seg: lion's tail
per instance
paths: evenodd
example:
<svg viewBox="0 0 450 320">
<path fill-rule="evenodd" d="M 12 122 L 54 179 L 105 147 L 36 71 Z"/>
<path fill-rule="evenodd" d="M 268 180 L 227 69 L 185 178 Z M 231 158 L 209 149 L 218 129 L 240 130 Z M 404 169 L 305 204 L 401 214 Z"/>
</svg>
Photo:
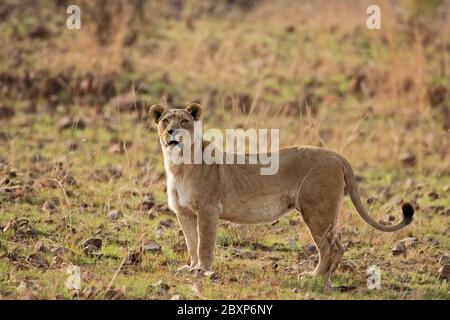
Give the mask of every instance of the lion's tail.
<svg viewBox="0 0 450 320">
<path fill-rule="evenodd" d="M 413 217 L 414 213 L 414 209 L 412 205 L 406 202 L 402 204 L 403 219 L 398 224 L 391 226 L 386 226 L 379 223 L 370 217 L 368 213 L 364 207 L 362 203 L 357 190 L 356 183 L 353 171 L 350 165 L 346 159 L 342 157 L 339 157 L 343 160 L 344 168 L 344 177 L 347 189 L 350 197 L 355 208 L 362 219 L 372 227 L 381 231 L 388 232 L 393 232 L 399 230 L 403 228 L 412 222 Z"/>
</svg>

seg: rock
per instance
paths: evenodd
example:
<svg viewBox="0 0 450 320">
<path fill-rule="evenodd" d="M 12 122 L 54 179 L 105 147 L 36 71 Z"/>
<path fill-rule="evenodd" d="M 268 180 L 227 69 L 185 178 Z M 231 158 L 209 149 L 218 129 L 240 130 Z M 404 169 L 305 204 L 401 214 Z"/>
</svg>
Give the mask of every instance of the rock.
<svg viewBox="0 0 450 320">
<path fill-rule="evenodd" d="M 404 243 L 400 242 L 397 242 L 392 248 L 391 250 L 394 256 L 395 256 L 407 253 L 406 252 L 406 249 Z"/>
<path fill-rule="evenodd" d="M 35 253 L 39 252 L 43 252 L 44 253 L 49 252 L 49 249 L 41 242 L 43 241 L 37 241 L 34 246 L 34 251 Z"/>
<path fill-rule="evenodd" d="M 173 220 L 169 218 L 170 219 L 163 220 L 159 222 L 159 225 L 166 228 L 172 228 L 170 227 L 174 226 L 174 222 Z"/>
<path fill-rule="evenodd" d="M 416 246 L 418 242 L 418 239 L 413 237 L 407 237 L 403 239 L 398 242 L 402 242 L 405 246 L 406 249 L 411 248 Z"/>
<path fill-rule="evenodd" d="M 48 39 L 51 35 L 51 33 L 49 29 L 44 25 L 39 25 L 35 27 L 28 32 L 28 36 L 31 38 L 44 39 Z"/>
<path fill-rule="evenodd" d="M 94 286 L 90 286 L 90 287 L 85 288 L 82 293 L 83 298 L 87 300 L 92 300 L 97 296 L 98 292 L 98 291 Z"/>
<path fill-rule="evenodd" d="M 182 300 L 183 299 L 181 295 L 174 295 L 169 299 L 172 300 Z"/>
<path fill-rule="evenodd" d="M 144 252 L 148 252 L 157 253 L 161 252 L 161 246 L 156 242 L 152 240 L 149 240 L 151 241 L 147 241 L 142 247 L 142 249 Z"/>
<path fill-rule="evenodd" d="M 351 272 L 355 271 L 357 267 L 356 264 L 350 261 L 344 261 L 341 263 L 341 267 L 343 271 L 347 272 Z"/>
<path fill-rule="evenodd" d="M 201 269 L 197 269 L 195 275 L 196 278 L 199 279 L 206 277 L 207 278 L 213 281 L 215 281 L 219 279 L 219 278 L 218 274 L 212 271 L 206 271 Z"/>
<path fill-rule="evenodd" d="M 22 295 L 27 294 L 34 292 L 37 288 L 38 287 L 35 281 L 31 280 L 22 280 L 17 288 L 17 292 Z"/>
<path fill-rule="evenodd" d="M 434 190 L 433 190 L 428 193 L 428 197 L 433 200 L 435 200 L 439 199 L 440 195 Z"/>
<path fill-rule="evenodd" d="M 148 195 L 144 197 L 141 203 L 141 210 L 146 211 L 151 209 L 155 206 L 155 202 L 153 196 Z"/>
<path fill-rule="evenodd" d="M 439 260 L 439 264 L 442 265 L 450 264 L 450 255 L 444 255 L 442 256 L 441 256 Z"/>
<path fill-rule="evenodd" d="M 49 212 L 53 212 L 57 210 L 57 208 L 56 206 L 52 201 L 48 200 L 43 203 L 42 208 L 43 210 Z"/>
<path fill-rule="evenodd" d="M 44 269 L 49 267 L 48 263 L 43 255 L 39 253 L 33 253 L 27 257 L 27 261 L 32 265 L 37 268 L 39 268 Z"/>
<path fill-rule="evenodd" d="M 138 265 L 142 263 L 142 252 L 137 252 L 137 251 L 135 252 L 130 252 L 126 258 L 124 264 L 130 266 Z"/>
<path fill-rule="evenodd" d="M 413 166 L 416 164 L 416 156 L 413 154 L 406 152 L 399 156 L 399 159 L 404 166 L 412 167 Z"/>
<path fill-rule="evenodd" d="M 441 281 L 445 280 L 449 280 L 450 278 L 450 264 L 446 264 L 440 268 L 439 271 L 439 278 Z"/>
<path fill-rule="evenodd" d="M 92 238 L 83 242 L 82 247 L 83 247 L 83 251 L 86 255 L 90 255 L 101 249 L 102 245 L 102 240 L 97 238 Z"/>
<path fill-rule="evenodd" d="M 4 106 L 0 106 L 0 119 L 9 119 L 15 116 L 15 110 L 13 108 Z"/>
<path fill-rule="evenodd" d="M 56 256 L 63 257 L 71 251 L 61 246 L 57 246 L 50 249 L 50 252 Z"/>
<path fill-rule="evenodd" d="M 113 209 L 115 210 L 111 210 L 108 214 L 107 217 L 111 220 L 116 220 L 124 215 L 122 213 L 120 210 Z"/>
<path fill-rule="evenodd" d="M 215 281 L 219 279 L 219 277 L 217 273 L 215 272 L 210 271 L 207 271 L 204 273 L 205 277 L 206 277 L 213 281 Z"/>
<path fill-rule="evenodd" d="M 415 247 L 418 242 L 418 239 L 413 237 L 407 237 L 396 242 L 392 248 L 392 252 L 394 256 L 395 255 L 405 254 L 407 249 L 410 248 Z"/>
<path fill-rule="evenodd" d="M 294 293 L 298 293 L 299 291 L 300 290 L 296 287 L 294 288 L 293 288 L 292 292 Z"/>
<path fill-rule="evenodd" d="M 155 288 L 160 295 L 165 294 L 170 288 L 170 286 L 165 282 L 166 281 L 160 280 L 156 282 L 152 285 Z"/>
<path fill-rule="evenodd" d="M 317 253 L 317 249 L 315 245 L 311 244 L 310 244 L 305 247 L 306 252 L 310 255 L 316 254 Z"/>
<path fill-rule="evenodd" d="M 124 294 L 123 291 L 117 289 L 111 288 L 110 289 L 104 292 L 105 299 L 116 300 L 120 300 L 124 298 Z"/>
<path fill-rule="evenodd" d="M 79 147 L 79 143 L 77 141 L 73 140 L 69 140 L 66 144 L 67 149 L 70 151 L 74 151 L 78 149 Z"/>
<path fill-rule="evenodd" d="M 64 262 L 64 259 L 60 256 L 54 256 L 50 265 L 51 268 L 56 268 L 54 269 L 61 267 Z"/>
</svg>

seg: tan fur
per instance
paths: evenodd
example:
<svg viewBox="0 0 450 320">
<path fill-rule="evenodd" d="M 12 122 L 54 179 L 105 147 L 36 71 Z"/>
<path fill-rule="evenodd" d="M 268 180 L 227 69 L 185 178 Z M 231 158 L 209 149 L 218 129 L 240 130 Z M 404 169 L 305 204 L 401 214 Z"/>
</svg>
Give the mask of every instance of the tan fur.
<svg viewBox="0 0 450 320">
<path fill-rule="evenodd" d="M 166 168 L 168 201 L 170 208 L 175 211 L 184 233 L 191 262 L 191 267 L 211 271 L 213 260 L 215 243 L 219 219 L 241 224 L 269 223 L 276 220 L 289 211 L 296 210 L 300 212 L 319 251 L 320 259 L 316 268 L 311 274 L 323 277 L 329 287 L 331 274 L 337 267 L 344 252 L 336 230 L 336 220 L 341 204 L 345 184 L 356 208 L 361 217 L 372 226 L 383 231 L 397 231 L 409 223 L 405 220 L 394 226 L 384 226 L 371 219 L 362 205 L 358 195 L 352 169 L 346 160 L 340 155 L 332 151 L 309 146 L 284 148 L 279 150 L 279 172 L 274 175 L 260 175 L 260 164 L 220 164 L 174 165 L 168 158 L 169 130 L 184 128 L 193 132 L 194 121 L 199 119 L 201 112 L 200 106 L 195 104 L 183 109 L 164 109 L 159 106 L 153 106 L 150 111 L 157 125 Z M 207 146 L 208 142 L 203 141 L 202 148 Z"/>
</svg>

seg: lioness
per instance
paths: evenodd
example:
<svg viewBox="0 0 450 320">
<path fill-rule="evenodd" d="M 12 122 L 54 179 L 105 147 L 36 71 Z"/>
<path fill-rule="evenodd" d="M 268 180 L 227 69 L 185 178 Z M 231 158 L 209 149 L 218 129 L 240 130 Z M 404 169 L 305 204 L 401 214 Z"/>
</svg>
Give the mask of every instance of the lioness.
<svg viewBox="0 0 450 320">
<path fill-rule="evenodd" d="M 159 138 L 163 154 L 167 181 L 168 206 L 176 213 L 185 237 L 192 269 L 211 271 L 219 219 L 242 224 L 268 223 L 276 220 L 286 213 L 294 209 L 300 212 L 318 249 L 320 259 L 316 268 L 310 275 L 323 277 L 328 288 L 330 287 L 330 276 L 338 265 L 344 252 L 335 227 L 342 200 L 345 185 L 352 201 L 361 218 L 371 226 L 381 231 L 390 232 L 399 230 L 411 223 L 414 212 L 413 207 L 408 203 L 402 204 L 403 220 L 394 226 L 386 226 L 378 223 L 369 216 L 359 197 L 352 168 L 344 157 L 332 151 L 310 146 L 281 148 L 279 152 L 279 171 L 273 175 L 260 175 L 260 164 L 176 164 L 171 160 L 170 151 L 183 143 L 177 136 L 181 128 L 187 130 L 194 136 L 194 122 L 200 119 L 201 105 L 191 104 L 183 109 L 166 109 L 158 105 L 151 106 L 150 113 L 158 128 Z M 198 145 L 204 149 L 210 143 L 202 140 Z M 191 140 L 190 148 L 194 146 Z"/>
</svg>

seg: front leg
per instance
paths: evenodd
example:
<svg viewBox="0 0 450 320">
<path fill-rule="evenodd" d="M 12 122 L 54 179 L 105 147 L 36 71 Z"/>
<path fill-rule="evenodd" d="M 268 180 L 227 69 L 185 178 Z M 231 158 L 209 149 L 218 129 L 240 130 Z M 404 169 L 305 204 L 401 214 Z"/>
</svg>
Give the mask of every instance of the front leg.
<svg viewBox="0 0 450 320">
<path fill-rule="evenodd" d="M 203 270 L 211 270 L 214 257 L 214 251 L 216 239 L 219 220 L 219 211 L 216 207 L 207 206 L 209 207 L 204 207 L 198 210 L 197 220 L 198 234 L 199 243 L 198 244 L 198 254 L 199 262 L 198 267 Z"/>
<path fill-rule="evenodd" d="M 182 229 L 185 239 L 190 259 L 190 268 L 196 267 L 198 263 L 198 257 L 197 253 L 198 243 L 197 218 L 197 216 L 192 211 L 182 208 L 177 211 L 177 217 Z"/>
</svg>

